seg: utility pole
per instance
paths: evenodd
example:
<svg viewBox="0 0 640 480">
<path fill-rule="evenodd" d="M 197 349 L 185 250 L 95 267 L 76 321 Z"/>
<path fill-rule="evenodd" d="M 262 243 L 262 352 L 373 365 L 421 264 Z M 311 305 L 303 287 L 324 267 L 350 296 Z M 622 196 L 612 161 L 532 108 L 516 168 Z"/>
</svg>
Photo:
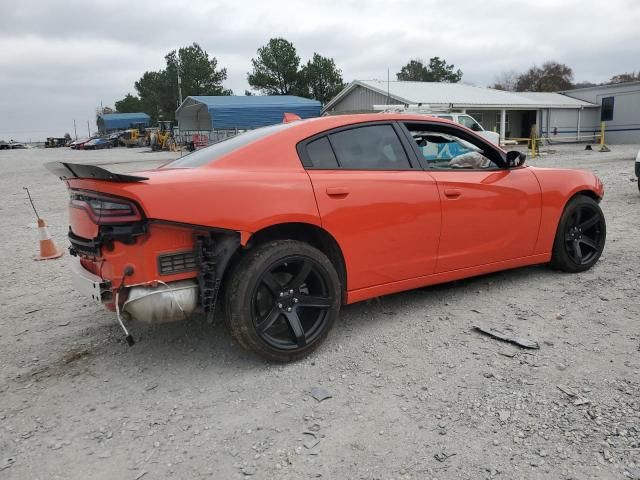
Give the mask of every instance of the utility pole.
<svg viewBox="0 0 640 480">
<path fill-rule="evenodd" d="M 76 122 L 75 118 L 73 122 L 74 124 L 74 132 L 75 140 L 77 140 L 78 139 L 77 134 L 76 126 Z"/>
<path fill-rule="evenodd" d="M 90 128 L 90 122 L 91 121 L 87 120 L 88 136 L 91 137 Z"/>
<path fill-rule="evenodd" d="M 178 85 L 179 101 L 179 106 L 182 104 L 183 100 L 182 96 L 181 83 L 180 68 L 181 68 L 179 56 L 179 52 L 177 58 L 178 59 L 177 64 L 177 81 Z"/>
</svg>

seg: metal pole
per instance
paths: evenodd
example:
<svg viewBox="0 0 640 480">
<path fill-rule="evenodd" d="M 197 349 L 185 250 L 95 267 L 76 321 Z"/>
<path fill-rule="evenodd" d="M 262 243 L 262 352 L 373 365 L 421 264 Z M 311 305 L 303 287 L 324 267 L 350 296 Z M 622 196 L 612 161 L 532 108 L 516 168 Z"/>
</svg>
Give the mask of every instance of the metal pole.
<svg viewBox="0 0 640 480">
<path fill-rule="evenodd" d="M 579 110 L 578 108 L 577 117 L 577 130 L 576 141 L 579 142 L 580 140 L 581 120 L 581 116 L 582 106 Z"/>
<path fill-rule="evenodd" d="M 387 72 L 387 105 L 390 105 L 390 72 L 388 67 Z"/>
<path fill-rule="evenodd" d="M 74 130 L 75 140 L 77 140 L 78 139 L 77 134 L 76 124 L 76 120 L 74 118 Z"/>
<path fill-rule="evenodd" d="M 178 50 L 177 63 L 177 79 L 178 85 L 179 101 L 179 105 L 181 105 L 183 101 L 181 86 L 180 65 L 179 55 L 179 51 Z"/>
<path fill-rule="evenodd" d="M 500 114 L 500 141 L 504 143 L 506 136 L 506 109 L 501 109 Z"/>
<path fill-rule="evenodd" d="M 91 137 L 90 128 L 90 124 L 89 120 L 87 120 L 88 134 L 89 137 Z"/>
</svg>

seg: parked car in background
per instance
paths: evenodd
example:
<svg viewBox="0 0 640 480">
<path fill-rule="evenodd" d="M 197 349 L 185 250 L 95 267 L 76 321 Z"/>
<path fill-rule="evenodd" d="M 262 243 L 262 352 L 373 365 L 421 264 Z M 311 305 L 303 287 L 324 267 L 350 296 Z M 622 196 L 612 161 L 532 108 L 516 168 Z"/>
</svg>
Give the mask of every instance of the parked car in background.
<svg viewBox="0 0 640 480">
<path fill-rule="evenodd" d="M 597 262 L 605 246 L 606 224 L 599 203 L 605 191 L 602 182 L 591 172 L 567 169 L 537 168 L 525 165 L 522 152 L 507 152 L 470 128 L 433 116 L 395 113 L 331 116 L 280 124 L 249 131 L 175 160 L 156 169 L 132 174 L 116 174 L 93 165 L 50 163 L 46 167 L 66 182 L 69 191 L 70 251 L 75 258 L 73 273 L 75 286 L 93 300 L 116 312 L 118 319 L 158 322 L 184 320 L 197 308 L 212 316 L 221 291 L 225 318 L 237 342 L 268 359 L 285 362 L 303 357 L 321 345 L 344 305 L 401 291 L 522 266 L 549 263 L 556 268 L 571 273 L 586 271 Z"/>
<path fill-rule="evenodd" d="M 46 140 L 45 144 L 45 148 L 58 148 L 66 146 L 67 142 L 67 139 L 63 137 L 48 137 Z"/>
<path fill-rule="evenodd" d="M 72 149 L 80 150 L 84 149 L 85 144 L 91 140 L 91 138 L 85 137 L 84 138 L 80 138 L 73 141 L 68 146 Z"/>
<path fill-rule="evenodd" d="M 112 142 L 106 138 L 99 137 L 97 138 L 91 139 L 84 144 L 84 149 L 89 150 L 97 150 L 101 149 L 110 148 L 113 146 Z"/>
<path fill-rule="evenodd" d="M 0 150 L 3 149 L 23 149 L 27 148 L 25 144 L 12 140 L 8 141 L 10 142 L 0 141 Z"/>
</svg>

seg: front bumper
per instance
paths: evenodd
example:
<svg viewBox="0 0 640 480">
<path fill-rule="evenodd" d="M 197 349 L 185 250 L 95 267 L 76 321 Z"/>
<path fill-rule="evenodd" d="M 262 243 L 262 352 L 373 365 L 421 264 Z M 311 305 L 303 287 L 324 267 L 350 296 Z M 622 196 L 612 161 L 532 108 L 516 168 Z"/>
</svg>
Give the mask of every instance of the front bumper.
<svg viewBox="0 0 640 480">
<path fill-rule="evenodd" d="M 79 258 L 71 258 L 71 275 L 72 283 L 77 291 L 90 298 L 97 303 L 106 303 L 112 301 L 111 282 L 106 281 L 85 269 L 81 263 Z"/>
</svg>

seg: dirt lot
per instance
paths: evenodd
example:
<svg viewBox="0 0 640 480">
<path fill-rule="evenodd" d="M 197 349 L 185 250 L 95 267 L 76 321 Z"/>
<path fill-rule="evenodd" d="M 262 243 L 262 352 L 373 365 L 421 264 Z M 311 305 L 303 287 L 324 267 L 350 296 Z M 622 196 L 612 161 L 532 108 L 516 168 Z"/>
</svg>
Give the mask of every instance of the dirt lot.
<svg viewBox="0 0 640 480">
<path fill-rule="evenodd" d="M 95 152 L 33 150 L 0 152 L 1 229 L 0 274 L 2 281 L 0 332 L 0 479 L 29 479 L 300 478 L 359 479 L 530 479 L 640 478 L 640 332 L 638 327 L 640 282 L 640 196 L 633 176 L 633 159 L 639 146 L 612 146 L 612 153 L 585 152 L 582 147 L 564 146 L 531 163 L 544 166 L 566 166 L 593 169 L 607 185 L 603 206 L 608 222 L 608 242 L 602 259 L 591 271 L 577 275 L 561 274 L 541 265 L 404 293 L 347 307 L 327 342 L 310 359 L 284 366 L 268 364 L 243 351 L 231 339 L 220 321 L 212 327 L 199 318 L 186 323 L 153 327 L 133 326 L 138 343 L 129 349 L 112 314 L 77 294 L 70 284 L 64 261 L 32 262 L 38 240 L 34 217 L 21 186 L 29 186 L 60 247 L 65 246 L 67 194 L 63 184 L 41 166 L 52 159 L 108 164 L 112 170 L 130 171 L 160 164 L 172 156 L 125 149 Z M 471 328 L 480 322 L 540 342 L 540 350 L 526 350 L 480 335 Z M 319 403 L 308 394 L 315 385 L 327 388 L 333 397 Z"/>
</svg>

